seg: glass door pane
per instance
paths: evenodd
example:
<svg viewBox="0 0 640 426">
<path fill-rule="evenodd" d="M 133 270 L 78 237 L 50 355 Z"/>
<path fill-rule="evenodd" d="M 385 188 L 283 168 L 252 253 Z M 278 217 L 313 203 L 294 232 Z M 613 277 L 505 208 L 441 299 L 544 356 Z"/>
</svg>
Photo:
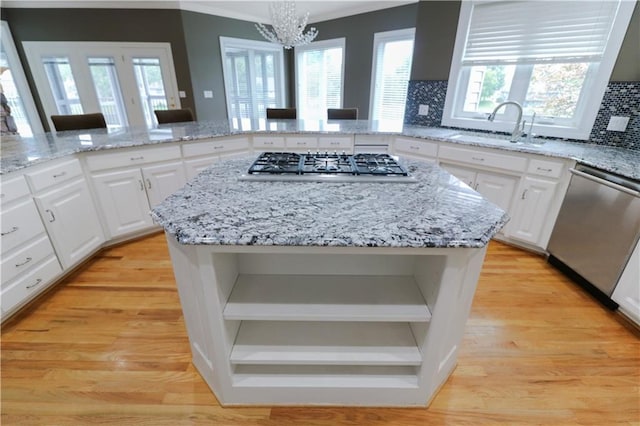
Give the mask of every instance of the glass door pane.
<svg viewBox="0 0 640 426">
<path fill-rule="evenodd" d="M 72 114 L 81 114 L 84 112 L 82 107 L 77 88 L 71 68 L 69 58 L 65 57 L 44 57 L 42 60 L 55 102 L 59 114 L 67 115 Z"/>
<path fill-rule="evenodd" d="M 101 111 L 105 117 L 108 128 L 121 128 L 127 126 L 126 113 L 117 76 L 114 57 L 89 57 L 88 62 Z"/>
<path fill-rule="evenodd" d="M 32 136 L 32 130 L 28 120 L 26 112 L 15 83 L 5 50 L 3 44 L 0 56 L 0 93 L 2 93 L 2 119 L 2 123 L 1 134 L 13 134 L 17 133 L 23 136 Z"/>
<path fill-rule="evenodd" d="M 134 70 L 141 101 L 147 126 L 152 127 L 156 121 L 154 110 L 164 110 L 168 109 L 168 104 L 162 73 L 161 66 L 159 58 L 139 58 L 133 57 L 133 62 Z"/>
</svg>

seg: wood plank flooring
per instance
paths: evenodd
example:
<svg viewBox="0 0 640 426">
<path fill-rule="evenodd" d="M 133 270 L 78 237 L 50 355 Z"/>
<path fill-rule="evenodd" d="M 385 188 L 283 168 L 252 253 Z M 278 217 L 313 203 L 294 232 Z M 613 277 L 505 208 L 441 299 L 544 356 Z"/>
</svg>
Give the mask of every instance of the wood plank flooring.
<svg viewBox="0 0 640 426">
<path fill-rule="evenodd" d="M 190 362 L 190 351 L 164 236 L 159 234 L 103 251 L 100 255 L 2 327 L 1 358 L 1 425 L 231 425 L 290 426 L 306 425 L 469 425 L 497 424 L 640 425 L 640 334 L 617 314 L 608 311 L 537 256 L 497 242 L 491 242 L 464 338 L 457 368 L 428 409 L 278 407 L 221 408 Z"/>
</svg>

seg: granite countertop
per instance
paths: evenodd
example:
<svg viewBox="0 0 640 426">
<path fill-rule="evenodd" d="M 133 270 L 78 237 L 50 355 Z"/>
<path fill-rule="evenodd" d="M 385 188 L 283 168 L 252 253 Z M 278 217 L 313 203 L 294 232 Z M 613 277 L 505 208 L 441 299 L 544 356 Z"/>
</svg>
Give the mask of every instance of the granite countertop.
<svg viewBox="0 0 640 426">
<path fill-rule="evenodd" d="M 548 140 L 544 145 L 512 144 L 506 140 L 508 136 L 497 136 L 444 128 L 431 128 L 403 125 L 397 122 L 382 122 L 362 120 L 350 120 L 330 121 L 245 119 L 238 121 L 223 120 L 208 122 L 179 123 L 160 126 L 154 129 L 132 128 L 116 131 L 96 130 L 63 132 L 56 134 L 49 133 L 28 138 L 2 136 L 0 161 L 0 174 L 5 174 L 46 161 L 82 152 L 149 145 L 180 141 L 198 140 L 222 136 L 259 133 L 367 134 L 381 134 L 398 135 L 457 143 L 464 145 L 494 148 L 510 151 L 531 153 L 554 157 L 574 159 L 579 162 L 635 179 L 640 181 L 640 151 L 583 143 Z"/>
<path fill-rule="evenodd" d="M 256 155 L 251 155 L 214 164 L 152 210 L 152 217 L 182 244 L 277 246 L 383 247 L 406 248 L 447 247 L 483 247 L 507 223 L 508 215 L 445 171 L 430 163 L 411 160 L 402 161 L 417 181 L 413 183 L 313 182 L 279 182 L 247 181 L 238 179 L 249 168 Z"/>
</svg>

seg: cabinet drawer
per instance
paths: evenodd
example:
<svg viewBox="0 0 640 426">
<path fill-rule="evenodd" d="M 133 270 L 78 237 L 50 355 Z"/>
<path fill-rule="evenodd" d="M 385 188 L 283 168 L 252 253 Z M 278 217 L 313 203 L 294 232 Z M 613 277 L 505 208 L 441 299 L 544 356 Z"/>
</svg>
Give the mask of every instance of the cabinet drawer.
<svg viewBox="0 0 640 426">
<path fill-rule="evenodd" d="M 285 141 L 284 137 L 278 136 L 253 136 L 253 145 L 254 149 L 259 150 L 270 150 L 276 148 L 285 148 Z"/>
<path fill-rule="evenodd" d="M 249 143 L 248 138 L 244 137 L 238 138 L 228 138 L 205 141 L 183 144 L 182 149 L 183 155 L 186 157 L 200 156 L 216 154 L 223 152 L 237 151 L 249 149 Z"/>
<path fill-rule="evenodd" d="M 286 147 L 298 150 L 316 150 L 318 146 L 318 140 L 316 137 L 302 136 L 293 136 L 291 137 L 286 137 Z"/>
<path fill-rule="evenodd" d="M 318 143 L 319 149 L 338 150 L 345 150 L 351 152 L 353 145 L 352 137 L 348 136 L 334 136 L 330 137 L 320 137 Z"/>
<path fill-rule="evenodd" d="M 18 199 L 22 197 L 30 195 L 30 191 L 27 183 L 23 176 L 21 175 L 12 178 L 2 177 L 0 193 L 0 199 L 3 205 L 10 202 Z"/>
<path fill-rule="evenodd" d="M 44 288 L 63 272 L 57 258 L 53 255 L 16 280 L 8 284 L 7 287 L 2 289 L 1 306 L 3 312 L 7 312 L 16 306 L 25 301 L 33 294 Z"/>
<path fill-rule="evenodd" d="M 150 163 L 179 159 L 181 158 L 180 146 L 176 145 L 168 146 L 130 150 L 117 150 L 117 152 L 96 154 L 87 155 L 86 159 L 88 167 L 92 171 L 139 165 Z"/>
<path fill-rule="evenodd" d="M 2 253 L 8 252 L 16 247 L 41 233 L 45 233 L 45 229 L 33 200 L 29 199 L 8 209 L 1 214 L 1 239 Z"/>
<path fill-rule="evenodd" d="M 53 248 L 47 235 L 42 235 L 41 237 L 27 245 L 13 252 L 9 256 L 3 257 L 1 264 L 2 278 L 2 282 L 4 283 L 12 279 L 19 274 L 28 270 L 50 255 L 54 254 Z"/>
<path fill-rule="evenodd" d="M 396 138 L 395 143 L 395 150 L 398 151 L 423 156 L 436 157 L 438 153 L 438 144 L 434 142 L 424 141 L 414 139 L 404 138 Z"/>
<path fill-rule="evenodd" d="M 444 145 L 440 147 L 439 156 L 442 159 L 446 159 L 469 164 L 511 171 L 524 172 L 526 169 L 527 160 L 522 157 L 511 155 L 500 154 L 492 152 L 476 150 L 465 148 L 461 148 Z"/>
<path fill-rule="evenodd" d="M 55 164 L 45 168 L 40 169 L 34 172 L 30 172 L 25 175 L 33 191 L 34 192 L 38 192 L 57 184 L 65 182 L 82 175 L 82 169 L 79 160 L 74 159 Z"/>
<path fill-rule="evenodd" d="M 547 177 L 558 178 L 561 176 L 564 164 L 561 162 L 552 161 L 536 159 L 533 159 L 529 161 L 529 166 L 527 170 L 528 174 L 534 174 Z"/>
</svg>

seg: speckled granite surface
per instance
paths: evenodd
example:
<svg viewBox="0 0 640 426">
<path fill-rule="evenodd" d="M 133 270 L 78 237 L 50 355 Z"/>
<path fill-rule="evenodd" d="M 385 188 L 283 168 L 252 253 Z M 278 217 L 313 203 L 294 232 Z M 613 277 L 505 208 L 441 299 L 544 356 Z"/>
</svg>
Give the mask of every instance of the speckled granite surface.
<svg viewBox="0 0 640 426">
<path fill-rule="evenodd" d="M 200 174 L 186 186 L 169 197 L 152 211 L 152 217 L 182 244 L 285 246 L 380 247 L 414 248 L 435 247 L 483 247 L 508 219 L 507 214 L 443 170 L 426 162 L 412 161 L 403 162 L 419 182 L 415 183 L 337 183 L 315 182 L 253 182 L 237 180 L 251 165 L 255 155 L 217 163 Z"/>
<path fill-rule="evenodd" d="M 570 158 L 589 165 L 640 180 L 640 151 L 583 143 L 578 143 L 548 140 L 544 145 L 511 144 L 505 140 L 483 137 L 473 133 L 448 129 L 406 125 L 362 120 L 352 121 L 326 121 L 286 120 L 280 121 L 252 120 L 248 119 L 240 122 L 229 122 L 225 121 L 184 123 L 162 126 L 156 129 L 136 128 L 108 133 L 102 130 L 63 132 L 59 135 L 47 134 L 32 138 L 14 139 L 7 137 L 2 137 L 0 161 L 0 174 L 4 174 L 42 162 L 79 152 L 138 146 L 188 140 L 195 140 L 246 133 L 304 133 L 329 134 L 402 134 L 408 136 L 522 152 L 532 153 L 555 157 Z"/>
</svg>

